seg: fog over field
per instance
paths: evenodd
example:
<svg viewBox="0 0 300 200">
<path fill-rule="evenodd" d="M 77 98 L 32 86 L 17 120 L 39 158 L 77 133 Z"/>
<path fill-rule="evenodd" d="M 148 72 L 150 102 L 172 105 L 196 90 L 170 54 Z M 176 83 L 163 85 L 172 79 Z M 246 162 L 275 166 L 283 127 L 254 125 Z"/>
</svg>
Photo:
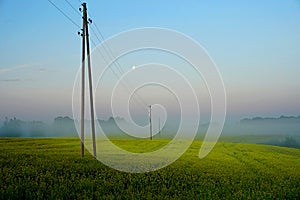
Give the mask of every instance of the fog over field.
<svg viewBox="0 0 300 200">
<path fill-rule="evenodd" d="M 246 118 L 234 123 L 225 123 L 220 140 L 222 141 L 246 143 L 260 143 L 299 148 L 300 148 L 300 116 L 282 116 L 278 117 L 262 117 Z M 78 137 L 74 121 L 72 118 L 66 116 L 64 117 L 56 117 L 51 124 L 40 121 L 25 121 L 15 118 L 10 119 L 6 118 L 0 125 L 0 136 L 5 137 Z M 99 124 L 104 132 L 108 137 L 119 138 L 135 138 L 129 135 L 128 135 L 118 127 L 118 124 L 128 128 L 130 125 L 126 120 L 120 117 L 115 118 L 111 117 L 109 119 L 103 120 L 98 120 Z M 173 138 L 175 135 L 178 128 L 178 124 L 167 122 L 161 128 L 160 134 L 158 131 L 158 124 L 154 122 L 153 127 L 154 138 Z M 203 139 L 209 124 L 205 123 L 199 125 L 198 133 L 195 139 Z M 89 126 L 90 121 L 86 121 L 87 126 Z M 85 131 L 88 136 L 90 131 Z"/>
</svg>

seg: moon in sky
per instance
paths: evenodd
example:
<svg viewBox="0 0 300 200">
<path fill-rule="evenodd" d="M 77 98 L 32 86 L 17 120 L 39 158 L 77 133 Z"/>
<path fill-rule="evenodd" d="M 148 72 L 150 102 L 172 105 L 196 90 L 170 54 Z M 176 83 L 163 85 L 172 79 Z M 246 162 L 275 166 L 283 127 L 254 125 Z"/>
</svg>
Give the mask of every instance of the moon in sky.
<svg viewBox="0 0 300 200">
<path fill-rule="evenodd" d="M 133 65 L 132 68 L 132 70 L 136 69 L 136 66 Z"/>
</svg>

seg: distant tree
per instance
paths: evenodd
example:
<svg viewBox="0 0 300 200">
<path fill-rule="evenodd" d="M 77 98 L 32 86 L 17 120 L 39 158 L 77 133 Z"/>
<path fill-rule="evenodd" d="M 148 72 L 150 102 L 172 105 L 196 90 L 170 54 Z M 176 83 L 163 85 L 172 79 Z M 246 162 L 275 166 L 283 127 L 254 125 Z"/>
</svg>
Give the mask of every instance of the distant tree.
<svg viewBox="0 0 300 200">
<path fill-rule="evenodd" d="M 284 143 L 283 141 L 283 146 L 295 148 L 299 147 L 298 146 L 297 142 L 295 138 L 291 136 L 287 136 L 289 137 L 286 137 Z"/>
<path fill-rule="evenodd" d="M 31 121 L 33 122 L 28 122 L 29 132 L 29 136 L 34 137 L 43 137 L 45 136 L 46 128 L 45 124 L 43 122 L 39 121 Z"/>
<path fill-rule="evenodd" d="M 70 117 L 66 116 L 64 117 L 60 116 L 55 118 L 53 123 L 52 126 L 52 133 L 49 133 L 53 136 L 76 136 L 77 134 L 74 122 Z"/>
<path fill-rule="evenodd" d="M 114 121 L 116 120 L 112 117 L 109 117 L 108 121 L 107 119 L 107 122 L 112 123 L 116 122 Z"/>
<path fill-rule="evenodd" d="M 23 122 L 15 117 L 10 119 L 9 119 L 6 117 L 4 122 L 3 125 L 0 130 L 1 136 L 12 137 L 18 137 L 22 136 L 22 126 Z"/>
</svg>

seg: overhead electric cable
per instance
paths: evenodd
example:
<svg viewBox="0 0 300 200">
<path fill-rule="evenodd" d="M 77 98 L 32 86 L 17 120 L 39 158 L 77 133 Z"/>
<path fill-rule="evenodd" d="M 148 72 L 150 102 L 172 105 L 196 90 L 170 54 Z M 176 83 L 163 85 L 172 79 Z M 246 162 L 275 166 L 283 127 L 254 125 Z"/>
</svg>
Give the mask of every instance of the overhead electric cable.
<svg viewBox="0 0 300 200">
<path fill-rule="evenodd" d="M 50 0 L 46 0 L 53 5 L 60 13 L 64 16 L 74 25 L 78 28 L 81 29 L 81 28 L 76 22 L 71 19 L 71 17 L 70 17 L 61 9 L 55 4 Z"/>
</svg>

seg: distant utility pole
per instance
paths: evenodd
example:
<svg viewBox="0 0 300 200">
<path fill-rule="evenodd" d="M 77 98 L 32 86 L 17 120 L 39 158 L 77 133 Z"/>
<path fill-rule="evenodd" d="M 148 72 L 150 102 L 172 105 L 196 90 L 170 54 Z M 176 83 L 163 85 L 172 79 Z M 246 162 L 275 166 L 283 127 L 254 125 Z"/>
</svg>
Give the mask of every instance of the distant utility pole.
<svg viewBox="0 0 300 200">
<path fill-rule="evenodd" d="M 159 132 L 158 133 L 160 138 L 161 134 L 160 136 L 161 133 L 160 122 L 160 116 L 159 119 Z"/>
<path fill-rule="evenodd" d="M 152 118 L 151 120 L 152 116 L 152 112 L 151 114 L 152 108 L 151 110 L 151 105 L 149 105 L 149 114 L 150 128 L 150 140 L 152 140 Z"/>
<path fill-rule="evenodd" d="M 95 158 L 96 156 L 96 145 L 94 117 L 94 108 L 93 97 L 92 76 L 91 65 L 90 54 L 89 37 L 88 24 L 92 22 L 91 20 L 87 18 L 87 10 L 86 3 L 82 3 L 83 9 L 83 24 L 81 36 L 82 36 L 82 82 L 81 103 L 81 155 L 83 158 L 84 154 L 84 114 L 85 108 L 84 110 L 85 102 L 85 47 L 87 51 L 88 69 L 89 86 L 91 117 L 92 139 L 93 145 L 93 154 Z"/>
</svg>

